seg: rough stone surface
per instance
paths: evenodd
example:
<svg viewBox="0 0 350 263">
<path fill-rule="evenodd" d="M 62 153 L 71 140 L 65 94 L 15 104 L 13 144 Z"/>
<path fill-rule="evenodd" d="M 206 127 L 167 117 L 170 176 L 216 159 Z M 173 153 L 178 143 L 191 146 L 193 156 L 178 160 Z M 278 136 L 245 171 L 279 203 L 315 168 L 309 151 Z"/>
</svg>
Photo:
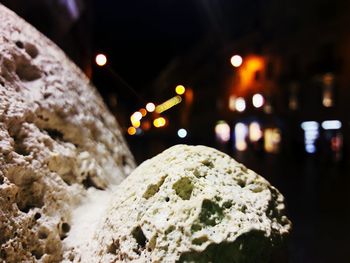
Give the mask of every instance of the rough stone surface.
<svg viewBox="0 0 350 263">
<path fill-rule="evenodd" d="M 71 231 L 72 210 L 82 202 L 89 192 L 99 192 L 93 189 L 103 189 L 119 183 L 134 168 L 134 161 L 126 145 L 115 119 L 109 114 L 100 97 L 84 75 L 53 43 L 12 12 L 0 4 L 0 262 L 59 262 L 70 248 L 64 246 L 63 241 Z M 72 250 L 68 257 L 73 260 L 75 254 Z"/>
<path fill-rule="evenodd" d="M 222 263 L 229 262 L 240 263 L 255 262 L 267 262 L 270 254 L 289 232 L 291 225 L 284 213 L 283 196 L 263 178 L 225 154 L 204 146 L 195 146 L 177 145 L 142 164 L 119 185 L 108 206 L 107 210 L 95 232 L 95 238 L 81 258 L 82 262 L 218 262 Z"/>
</svg>

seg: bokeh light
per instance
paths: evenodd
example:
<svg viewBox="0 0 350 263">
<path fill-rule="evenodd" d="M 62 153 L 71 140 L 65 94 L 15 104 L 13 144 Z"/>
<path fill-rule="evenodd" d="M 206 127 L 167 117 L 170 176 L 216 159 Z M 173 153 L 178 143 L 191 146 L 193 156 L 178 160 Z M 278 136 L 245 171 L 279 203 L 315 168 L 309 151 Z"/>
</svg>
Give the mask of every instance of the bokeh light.
<svg viewBox="0 0 350 263">
<path fill-rule="evenodd" d="M 144 117 L 148 114 L 147 113 L 146 109 L 142 108 L 138 111 L 142 114 L 142 117 Z"/>
<path fill-rule="evenodd" d="M 162 127 L 166 125 L 166 121 L 165 118 L 161 117 L 158 117 L 160 118 L 156 118 L 153 122 L 153 125 L 157 128 L 158 128 Z"/>
<path fill-rule="evenodd" d="M 182 128 L 178 130 L 177 133 L 178 137 L 183 138 L 185 138 L 187 135 L 187 130 L 183 128 Z"/>
<path fill-rule="evenodd" d="M 136 128 L 139 128 L 141 124 L 141 122 L 139 121 L 134 121 L 133 123 L 132 121 L 132 126 Z"/>
<path fill-rule="evenodd" d="M 107 62 L 107 58 L 106 55 L 102 54 L 98 54 L 95 59 L 96 64 L 99 66 L 105 66 Z"/>
<path fill-rule="evenodd" d="M 182 99 L 182 97 L 178 95 L 176 95 L 170 99 L 156 106 L 155 110 L 157 113 L 161 113 L 167 110 L 168 110 L 178 104 L 181 103 Z"/>
<path fill-rule="evenodd" d="M 217 140 L 221 142 L 227 142 L 230 140 L 230 136 L 231 130 L 229 124 L 224 121 L 218 121 L 215 127 L 215 132 Z"/>
<path fill-rule="evenodd" d="M 129 127 L 127 130 L 128 134 L 131 135 L 131 136 L 136 134 L 136 128 L 134 127 Z"/>
<path fill-rule="evenodd" d="M 236 109 L 238 112 L 242 112 L 244 111 L 246 107 L 246 103 L 244 99 L 245 98 L 240 97 L 236 99 L 235 104 Z"/>
<path fill-rule="evenodd" d="M 153 112 L 155 109 L 155 104 L 151 102 L 150 102 L 146 104 L 146 110 L 149 112 Z"/>
<path fill-rule="evenodd" d="M 238 67 L 242 65 L 243 61 L 242 57 L 238 55 L 234 55 L 233 57 L 232 55 L 230 62 L 231 60 L 231 64 L 235 67 Z"/>
<path fill-rule="evenodd" d="M 262 132 L 260 124 L 257 122 L 251 122 L 249 126 L 249 138 L 251 142 L 256 142 L 260 140 L 263 136 L 263 132 Z"/>
<path fill-rule="evenodd" d="M 184 94 L 186 90 L 184 86 L 183 85 L 180 85 L 176 86 L 175 90 L 176 94 L 181 95 L 183 95 Z"/>
<path fill-rule="evenodd" d="M 235 126 L 234 132 L 235 136 L 235 146 L 238 151 L 245 151 L 247 148 L 247 144 L 246 139 L 248 132 L 248 126 L 243 123 L 237 123 Z"/>
<path fill-rule="evenodd" d="M 252 98 L 252 101 L 253 105 L 255 108 L 259 108 L 263 106 L 264 102 L 264 97 L 260 94 L 259 93 L 255 94 Z"/>
<path fill-rule="evenodd" d="M 131 122 L 131 123 L 139 121 L 142 119 L 142 113 L 138 111 L 137 111 L 133 113 L 130 118 Z"/>
<path fill-rule="evenodd" d="M 280 145 L 281 139 L 281 133 L 280 129 L 276 128 L 267 128 L 264 132 L 264 148 L 266 152 L 275 154 L 279 152 Z"/>
</svg>

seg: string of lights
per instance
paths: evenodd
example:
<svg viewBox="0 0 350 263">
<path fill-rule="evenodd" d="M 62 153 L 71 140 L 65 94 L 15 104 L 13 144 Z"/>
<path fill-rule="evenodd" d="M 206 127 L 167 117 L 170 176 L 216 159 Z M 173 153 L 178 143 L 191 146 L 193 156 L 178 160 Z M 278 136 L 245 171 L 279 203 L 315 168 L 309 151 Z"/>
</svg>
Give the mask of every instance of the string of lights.
<svg viewBox="0 0 350 263">
<path fill-rule="evenodd" d="M 148 130 L 150 127 L 149 122 L 145 122 L 142 126 L 142 120 L 148 113 L 152 113 L 153 121 L 153 126 L 156 128 L 161 128 L 167 126 L 169 121 L 164 117 L 159 115 L 164 112 L 168 110 L 181 103 L 183 99 L 181 96 L 185 95 L 186 89 L 183 85 L 177 85 L 175 88 L 175 92 L 177 95 L 171 98 L 160 104 L 156 105 L 152 102 L 148 102 L 130 85 L 118 74 L 115 71 L 108 62 L 107 56 L 101 53 L 96 55 L 95 60 L 96 64 L 100 67 L 104 67 L 115 80 L 126 88 L 139 100 L 141 104 L 145 106 L 136 111 L 131 114 L 130 119 L 131 126 L 127 128 L 127 133 L 131 136 L 141 134 L 143 130 Z M 184 128 L 180 128 L 177 133 L 179 138 L 184 138 L 187 136 L 187 132 Z"/>
</svg>

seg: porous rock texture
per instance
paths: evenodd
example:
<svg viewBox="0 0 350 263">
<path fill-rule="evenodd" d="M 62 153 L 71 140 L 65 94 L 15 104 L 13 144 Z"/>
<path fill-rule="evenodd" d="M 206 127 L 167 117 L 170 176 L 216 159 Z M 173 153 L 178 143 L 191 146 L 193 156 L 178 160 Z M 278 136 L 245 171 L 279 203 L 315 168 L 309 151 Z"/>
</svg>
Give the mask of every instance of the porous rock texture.
<svg viewBox="0 0 350 263">
<path fill-rule="evenodd" d="M 208 262 L 226 263 L 269 262 L 269 256 L 289 232 L 291 225 L 284 212 L 283 196 L 263 178 L 223 153 L 204 146 L 195 146 L 177 145 L 140 165 L 118 187 L 96 231 L 94 240 L 83 254 L 82 261 L 107 262 Z"/>
<path fill-rule="evenodd" d="M 103 190 L 119 183 L 134 168 L 134 162 L 122 136 L 120 129 L 115 120 L 107 110 L 102 100 L 83 73 L 71 62 L 57 46 L 12 12 L 0 4 L 0 262 L 59 262 L 65 257 L 69 260 L 73 260 L 75 256 L 74 248 L 65 245 L 64 241 L 71 231 L 72 211 L 89 201 L 92 194 L 103 195 Z"/>
</svg>

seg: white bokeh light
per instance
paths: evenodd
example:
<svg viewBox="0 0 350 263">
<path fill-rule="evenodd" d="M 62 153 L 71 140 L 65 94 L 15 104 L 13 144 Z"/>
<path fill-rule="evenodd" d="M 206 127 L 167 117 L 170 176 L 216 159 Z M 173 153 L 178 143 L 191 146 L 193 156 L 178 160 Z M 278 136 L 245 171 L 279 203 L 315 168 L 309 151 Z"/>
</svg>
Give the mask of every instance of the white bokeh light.
<svg viewBox="0 0 350 263">
<path fill-rule="evenodd" d="M 150 102 L 146 104 L 146 110 L 149 112 L 153 112 L 155 109 L 155 104 L 151 102 Z"/>
<path fill-rule="evenodd" d="M 231 63 L 234 67 L 238 67 L 242 65 L 243 61 L 242 57 L 238 55 L 233 55 L 235 56 L 232 56 L 230 61 Z"/>
<path fill-rule="evenodd" d="M 98 66 L 102 66 L 106 65 L 107 61 L 107 59 L 106 55 L 102 54 L 98 54 L 95 59 L 96 63 Z"/>
<path fill-rule="evenodd" d="M 253 106 L 256 108 L 259 108 L 263 106 L 264 102 L 264 97 L 260 94 L 258 93 L 254 95 L 252 99 Z"/>
<path fill-rule="evenodd" d="M 235 104 L 236 110 L 239 112 L 243 112 L 246 108 L 246 103 L 244 99 L 245 98 L 240 97 L 236 99 Z"/>
<path fill-rule="evenodd" d="M 185 138 L 187 135 L 187 130 L 182 128 L 178 130 L 177 133 L 178 137 L 183 138 Z"/>
</svg>

